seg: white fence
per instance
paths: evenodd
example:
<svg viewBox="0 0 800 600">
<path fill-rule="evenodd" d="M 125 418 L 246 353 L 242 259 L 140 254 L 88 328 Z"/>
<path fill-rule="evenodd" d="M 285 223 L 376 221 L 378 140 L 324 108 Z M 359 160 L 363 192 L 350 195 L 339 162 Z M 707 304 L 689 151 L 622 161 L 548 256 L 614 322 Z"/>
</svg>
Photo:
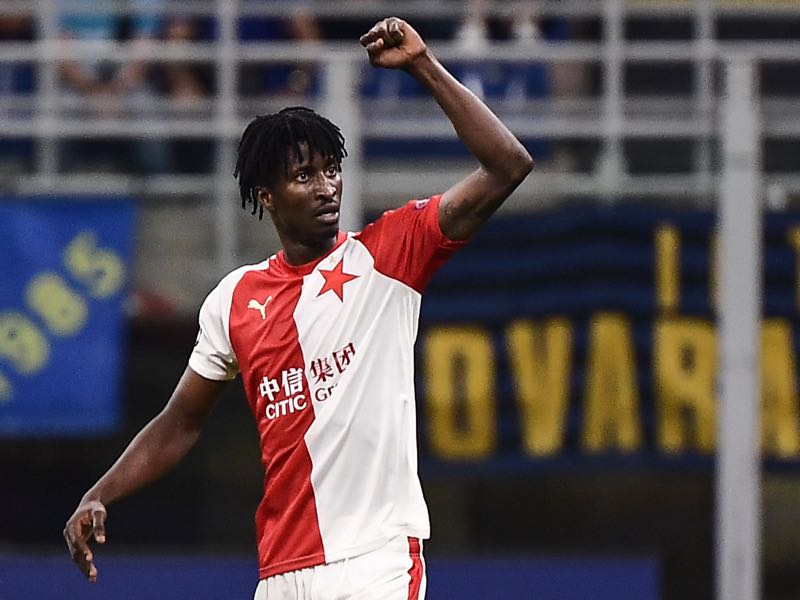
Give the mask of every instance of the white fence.
<svg viewBox="0 0 800 600">
<path fill-rule="evenodd" d="M 60 93 L 58 64 L 66 58 L 97 57 L 96 43 L 59 40 L 59 10 L 93 14 L 98 4 L 81 0 L 4 0 L 0 14 L 33 14 L 39 35 L 34 43 L 0 43 L 0 63 L 35 61 L 38 85 L 34 96 L 0 96 L 0 137 L 32 137 L 36 143 L 35 168 L 3 183 L 19 193 L 78 192 L 133 192 L 145 198 L 193 194 L 215 206 L 215 271 L 222 271 L 239 262 L 242 230 L 236 218 L 236 192 L 232 177 L 235 142 L 249 118 L 289 103 L 307 103 L 319 108 L 343 125 L 352 153 L 347 165 L 349 206 L 379 209 L 412 194 L 443 189 L 470 166 L 461 160 L 430 168 L 406 153 L 388 163 L 365 156 L 358 150 L 368 140 L 454 139 L 451 127 L 431 101 L 412 99 L 396 101 L 365 98 L 353 93 L 369 65 L 356 40 L 346 43 L 241 42 L 237 37 L 237 22 L 243 16 L 286 16 L 297 10 L 298 2 L 245 0 L 150 1 L 143 3 L 163 15 L 205 17 L 217 24 L 214 41 L 173 43 L 116 43 L 103 46 L 104 59 L 123 62 L 141 59 L 158 63 L 178 61 L 211 66 L 216 82 L 214 96 L 182 104 L 165 97 L 151 98 L 145 107 L 134 97 L 108 117 L 81 114 L 81 100 Z M 666 198 L 707 204 L 715 201 L 719 173 L 713 162 L 717 153 L 719 91 L 714 89 L 715 69 L 726 60 L 745 57 L 758 63 L 800 63 L 800 34 L 795 41 L 719 41 L 715 36 L 719 18 L 795 18 L 800 10 L 795 2 L 627 1 L 622 0 L 569 1 L 483 2 L 488 15 L 516 15 L 525 10 L 539 18 L 559 17 L 593 24 L 600 34 L 576 40 L 491 43 L 469 51 L 452 42 L 430 43 L 442 60 L 485 59 L 581 67 L 598 73 L 596 91 L 581 94 L 491 101 L 492 106 L 521 138 L 567 142 L 578 139 L 597 148 L 590 168 L 580 169 L 569 163 L 539 161 L 540 168 L 511 201 L 510 206 L 540 204 L 572 197 L 599 197 L 609 202 L 621 197 Z M 163 139 L 175 136 L 186 139 L 212 139 L 217 146 L 213 171 L 197 175 L 166 174 L 147 177 L 102 173 L 72 175 L 59 171 L 58 146 L 65 138 L 98 138 Z M 245 65 L 277 63 L 288 60 L 316 63 L 323 71 L 321 94 L 313 98 L 238 95 L 239 69 Z M 463 18 L 468 2 L 380 1 L 341 0 L 337 2 L 309 1 L 301 4 L 320 18 L 376 16 L 397 13 L 410 18 Z M 626 162 L 624 144 L 635 140 L 687 142 L 693 154 L 690 168 L 668 173 L 631 173 Z M 691 65 L 691 92 L 681 95 L 640 96 L 626 93 L 625 71 L 632 66 L 671 64 Z M 763 97 L 759 138 L 800 140 L 800 103 L 797 98 Z M 626 41 L 626 26 L 632 19 L 691 20 L 693 37 L 676 41 Z M 763 180 L 771 201 L 779 206 L 800 190 L 800 177 L 796 172 L 768 173 Z M 112 4 L 119 13 L 128 13 L 143 1 L 121 0 Z M 359 221 L 359 209 L 346 215 L 352 225 Z"/>
</svg>

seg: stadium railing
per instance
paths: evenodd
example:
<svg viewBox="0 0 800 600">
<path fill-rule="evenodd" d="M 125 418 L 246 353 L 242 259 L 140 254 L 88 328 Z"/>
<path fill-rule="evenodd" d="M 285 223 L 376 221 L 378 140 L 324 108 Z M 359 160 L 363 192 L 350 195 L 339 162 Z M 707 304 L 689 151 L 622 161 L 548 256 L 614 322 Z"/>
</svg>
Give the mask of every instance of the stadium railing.
<svg viewBox="0 0 800 600">
<path fill-rule="evenodd" d="M 298 3 L 198 0 L 160 3 L 161 16 L 193 17 L 211 24 L 205 40 L 189 42 L 115 43 L 104 47 L 105 60 L 122 62 L 137 60 L 165 64 L 176 61 L 211 67 L 216 82 L 212 96 L 185 107 L 165 97 L 155 97 L 145 110 L 132 104 L 112 118 L 82 115 L 77 104 L 59 92 L 58 62 L 65 57 L 95 57 L 98 48 L 92 43 L 58 39 L 58 10 L 95 11 L 94 3 L 45 0 L 35 3 L 6 0 L 0 15 L 27 14 L 35 19 L 38 37 L 33 43 L 0 43 L 0 64 L 35 64 L 36 83 L 32 92 L 0 97 L 0 138 L 34 141 L 33 167 L 2 182 L 6 189 L 22 194 L 58 191 L 74 193 L 130 192 L 148 198 L 197 196 L 215 209 L 215 271 L 220 272 L 240 261 L 242 231 L 235 218 L 236 198 L 231 178 L 237 138 L 252 115 L 303 102 L 328 113 L 343 126 L 352 152 L 347 166 L 349 203 L 363 208 L 348 216 L 355 227 L 363 210 L 379 210 L 411 193 L 443 189 L 470 163 L 452 149 L 453 131 L 431 100 L 410 93 L 382 99 L 363 86 L 368 67 L 357 42 L 242 41 L 238 37 L 239 20 L 246 17 L 277 17 L 292 13 Z M 439 58 L 448 63 L 501 62 L 514 70 L 560 64 L 582 65 L 595 75 L 594 88 L 572 97 L 534 93 L 513 98 L 488 98 L 491 105 L 524 141 L 538 150 L 541 144 L 589 146 L 590 160 L 585 164 L 540 161 L 541 170 L 510 201 L 512 207 L 535 197 L 537 205 L 584 197 L 613 201 L 623 197 L 671 199 L 707 205 L 716 199 L 718 172 L 716 164 L 719 97 L 716 70 L 725 60 L 743 56 L 762 65 L 800 65 L 800 36 L 793 40 L 719 39 L 718 19 L 797 17 L 799 9 L 791 2 L 687 2 L 606 0 L 599 2 L 486 2 L 489 14 L 508 17 L 523 4 L 541 18 L 558 18 L 586 24 L 596 33 L 562 41 L 493 42 L 469 51 L 450 41 L 430 41 Z M 58 145 L 69 138 L 101 139 L 210 140 L 216 148 L 212 170 L 202 173 L 147 176 L 102 172 L 72 174 L 59 172 Z M 240 92 L 241 67 L 248 65 L 274 65 L 299 61 L 320 67 L 320 93 L 306 98 L 276 94 L 245 95 Z M 762 96 L 762 117 L 759 122 L 761 138 L 796 144 L 800 136 L 800 106 L 793 95 Z M 641 94 L 628 89 L 629 69 L 679 65 L 690 77 L 686 93 Z M 319 18 L 362 18 L 397 13 L 397 3 L 342 0 L 336 3 L 309 1 L 302 5 Z M 690 22 L 692 35 L 676 40 L 629 39 L 628 25 L 635 19 Z M 644 170 L 631 167 L 629 143 L 648 143 L 653 156 L 690 152 L 685 168 Z M 465 3 L 432 3 L 415 0 L 404 3 L 400 16 L 419 19 L 461 19 Z M 781 206 L 800 191 L 800 176 L 791 171 L 764 174 L 771 204 Z M 432 160 L 419 154 L 439 144 L 445 149 Z M 132 3 L 116 2 L 113 9 L 123 14 L 131 10 Z M 394 155 L 381 150 L 381 143 L 399 149 Z"/>
</svg>

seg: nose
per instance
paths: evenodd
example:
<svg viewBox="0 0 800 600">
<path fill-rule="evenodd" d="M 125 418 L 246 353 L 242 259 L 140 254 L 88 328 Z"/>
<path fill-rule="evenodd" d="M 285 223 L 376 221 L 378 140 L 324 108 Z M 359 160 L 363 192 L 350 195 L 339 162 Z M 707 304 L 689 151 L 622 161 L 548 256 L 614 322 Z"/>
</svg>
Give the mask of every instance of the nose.
<svg viewBox="0 0 800 600">
<path fill-rule="evenodd" d="M 330 201 L 333 200 L 336 194 L 336 186 L 334 181 L 330 178 L 321 173 L 317 181 L 317 197 Z"/>
</svg>

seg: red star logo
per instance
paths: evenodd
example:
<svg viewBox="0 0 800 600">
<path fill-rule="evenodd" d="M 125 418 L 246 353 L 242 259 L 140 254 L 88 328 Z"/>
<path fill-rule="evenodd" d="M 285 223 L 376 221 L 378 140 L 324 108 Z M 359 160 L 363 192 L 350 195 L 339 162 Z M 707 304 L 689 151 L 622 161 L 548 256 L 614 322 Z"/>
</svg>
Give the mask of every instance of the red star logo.
<svg viewBox="0 0 800 600">
<path fill-rule="evenodd" d="M 333 291 L 343 303 L 343 288 L 344 284 L 359 277 L 358 275 L 348 274 L 343 271 L 343 258 L 339 262 L 332 270 L 327 270 L 319 269 L 320 274 L 324 277 L 325 282 L 318 295 L 319 298 L 324 292 Z"/>
</svg>

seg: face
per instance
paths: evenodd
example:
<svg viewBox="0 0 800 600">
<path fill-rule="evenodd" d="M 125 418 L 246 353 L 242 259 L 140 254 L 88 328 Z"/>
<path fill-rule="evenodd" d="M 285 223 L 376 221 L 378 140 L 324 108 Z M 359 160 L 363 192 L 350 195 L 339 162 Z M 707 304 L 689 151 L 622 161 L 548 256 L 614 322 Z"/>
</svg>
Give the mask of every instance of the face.
<svg viewBox="0 0 800 600">
<path fill-rule="evenodd" d="M 279 177 L 277 181 L 268 188 L 262 188 L 259 193 L 259 200 L 266 211 L 270 214 L 281 237 L 310 246 L 321 245 L 338 235 L 339 227 L 339 212 L 342 189 L 342 180 L 339 166 L 333 158 L 316 154 L 310 159 L 306 144 L 300 144 L 302 156 L 298 158 L 290 152 L 287 163 L 287 177 Z"/>
</svg>

